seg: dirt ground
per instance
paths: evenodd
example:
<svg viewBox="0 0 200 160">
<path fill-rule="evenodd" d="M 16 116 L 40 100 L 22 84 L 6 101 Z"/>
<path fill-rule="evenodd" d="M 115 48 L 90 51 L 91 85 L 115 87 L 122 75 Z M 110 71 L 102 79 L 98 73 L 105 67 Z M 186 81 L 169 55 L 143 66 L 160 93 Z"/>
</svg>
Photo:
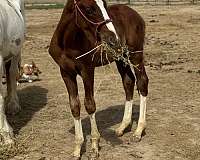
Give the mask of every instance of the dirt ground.
<svg viewBox="0 0 200 160">
<path fill-rule="evenodd" d="M 114 134 L 114 130 L 118 127 L 123 115 L 123 109 L 125 98 L 121 80 L 114 63 L 111 70 L 109 66 L 97 68 L 95 78 L 95 96 L 97 107 L 97 122 L 101 135 L 100 148 L 100 160 L 194 160 L 200 160 L 200 52 L 200 6 L 176 6 L 172 7 L 140 6 L 133 7 L 144 17 L 147 26 L 146 31 L 145 55 L 147 72 L 150 80 L 149 87 L 149 93 L 147 107 L 147 127 L 146 132 L 140 143 L 129 143 L 129 140 L 133 133 L 128 129 L 124 136 L 118 137 Z M 34 60 L 42 72 L 41 77 L 41 81 L 27 84 L 21 84 L 18 89 L 22 111 L 13 117 L 9 116 L 8 118 L 14 130 L 16 137 L 16 147 L 9 149 L 1 149 L 0 159 L 23 160 L 69 160 L 73 150 L 74 140 L 74 126 L 69 107 L 68 96 L 57 66 L 48 54 L 47 50 L 49 43 L 62 11 L 63 10 L 27 10 L 26 14 L 27 26 L 27 36 L 22 55 L 23 59 L 23 63 L 29 63 Z M 83 147 L 83 154 L 82 159 L 86 160 L 90 146 L 90 126 L 88 117 L 82 104 L 82 121 L 86 142 Z M 136 128 L 136 121 L 138 117 L 139 101 L 139 97 L 135 89 L 134 100 L 133 122 L 132 132 Z M 79 77 L 79 90 L 80 98 L 82 102 L 84 97 L 83 86 Z"/>
</svg>

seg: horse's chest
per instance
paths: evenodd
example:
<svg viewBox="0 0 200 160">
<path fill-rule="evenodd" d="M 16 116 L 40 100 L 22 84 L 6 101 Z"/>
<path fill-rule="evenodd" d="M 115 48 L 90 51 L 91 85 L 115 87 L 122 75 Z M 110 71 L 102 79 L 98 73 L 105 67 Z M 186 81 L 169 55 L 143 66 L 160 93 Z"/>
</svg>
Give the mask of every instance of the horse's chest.
<svg viewBox="0 0 200 160">
<path fill-rule="evenodd" d="M 91 58 L 92 59 L 92 63 L 93 63 L 95 67 L 97 67 L 109 64 L 113 62 L 115 60 L 111 54 L 105 51 L 101 52 L 100 51 L 95 53 L 94 53 Z"/>
</svg>

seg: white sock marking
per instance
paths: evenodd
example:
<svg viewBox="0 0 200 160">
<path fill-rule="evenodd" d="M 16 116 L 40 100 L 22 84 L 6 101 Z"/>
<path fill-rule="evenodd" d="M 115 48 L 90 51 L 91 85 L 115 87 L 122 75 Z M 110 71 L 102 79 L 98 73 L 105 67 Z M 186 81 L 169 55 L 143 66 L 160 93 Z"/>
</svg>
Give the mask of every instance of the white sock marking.
<svg viewBox="0 0 200 160">
<path fill-rule="evenodd" d="M 103 15 L 105 21 L 106 20 L 110 19 L 110 17 L 109 17 L 107 12 L 104 6 L 104 4 L 102 0 L 95 0 L 100 9 Z M 118 35 L 117 34 L 114 26 L 112 22 L 108 22 L 110 23 L 106 23 L 107 28 L 116 35 L 116 38 L 119 39 Z"/>
<path fill-rule="evenodd" d="M 131 101 L 126 101 L 125 103 L 125 107 L 123 119 L 122 123 L 127 124 L 125 123 L 130 123 L 131 122 L 132 112 L 132 108 L 133 100 L 129 100 Z"/>
<path fill-rule="evenodd" d="M 92 114 L 88 117 L 90 117 L 91 127 L 91 132 L 92 138 L 97 138 L 97 140 L 100 136 L 100 134 L 99 134 L 96 122 L 95 113 Z"/>
<path fill-rule="evenodd" d="M 78 120 L 74 118 L 75 130 L 75 141 L 78 143 L 82 143 L 82 142 L 84 139 L 83 135 L 82 126 L 81 119 L 78 119 Z"/>
<path fill-rule="evenodd" d="M 146 97 L 145 97 L 141 95 L 140 96 L 140 112 L 139 119 L 138 123 L 145 123 L 146 121 Z"/>
</svg>

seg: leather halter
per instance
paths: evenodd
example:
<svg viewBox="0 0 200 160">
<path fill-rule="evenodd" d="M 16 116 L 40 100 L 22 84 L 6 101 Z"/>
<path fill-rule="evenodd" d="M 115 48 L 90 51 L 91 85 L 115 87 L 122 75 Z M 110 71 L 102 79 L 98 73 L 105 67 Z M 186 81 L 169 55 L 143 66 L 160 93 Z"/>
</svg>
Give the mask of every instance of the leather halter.
<svg viewBox="0 0 200 160">
<path fill-rule="evenodd" d="M 76 19 L 76 24 L 78 25 L 77 21 L 78 13 L 79 12 L 84 19 L 88 22 L 95 26 L 96 26 L 96 35 L 98 33 L 98 29 L 102 26 L 110 22 L 112 22 L 112 20 L 111 19 L 107 19 L 103 21 L 99 22 L 95 22 L 87 18 L 84 13 L 83 13 L 78 5 L 76 0 L 74 0 L 75 9 Z"/>
</svg>

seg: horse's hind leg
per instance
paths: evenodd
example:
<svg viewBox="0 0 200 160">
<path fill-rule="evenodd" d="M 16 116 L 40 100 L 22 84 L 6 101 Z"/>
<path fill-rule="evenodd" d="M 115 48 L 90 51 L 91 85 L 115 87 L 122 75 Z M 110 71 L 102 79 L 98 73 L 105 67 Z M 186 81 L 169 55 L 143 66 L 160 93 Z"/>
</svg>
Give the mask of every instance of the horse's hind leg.
<svg viewBox="0 0 200 160">
<path fill-rule="evenodd" d="M 99 145 L 100 135 L 97 126 L 95 117 L 96 107 L 94 99 L 94 70 L 95 69 L 91 68 L 87 70 L 82 72 L 82 76 L 85 90 L 85 98 L 84 102 L 86 110 L 89 115 L 90 120 L 91 124 L 91 132 L 92 150 L 92 157 L 94 158 L 98 157 L 98 153 Z"/>
<path fill-rule="evenodd" d="M 13 135 L 13 131 L 8 122 L 7 119 L 5 112 L 4 100 L 3 93 L 2 83 L 3 67 L 3 59 L 0 55 L 0 143 L 6 145 L 8 145 L 13 144 L 13 140 L 12 139 Z"/>
<path fill-rule="evenodd" d="M 140 110 L 138 124 L 137 128 L 134 133 L 134 141 L 140 141 L 142 136 L 142 134 L 146 127 L 146 98 L 148 94 L 148 81 L 149 81 L 146 73 L 145 68 L 143 63 L 142 63 L 136 68 L 134 68 L 134 72 L 135 72 L 137 88 L 140 94 Z"/>
<path fill-rule="evenodd" d="M 18 63 L 20 59 L 20 55 L 16 56 L 15 55 L 9 63 L 8 61 L 5 67 L 6 67 L 6 72 L 7 88 L 7 92 L 8 94 L 6 98 L 6 112 L 10 114 L 14 114 L 20 111 L 21 108 L 19 104 L 19 101 L 17 93 L 17 82 L 16 80 L 18 72 Z"/>
<path fill-rule="evenodd" d="M 135 81 L 135 78 L 129 66 L 125 67 L 123 62 L 119 61 L 116 62 L 118 70 L 121 76 L 125 92 L 126 96 L 125 108 L 124 113 L 123 119 L 119 128 L 117 128 L 116 133 L 118 136 L 122 136 L 124 132 L 125 129 L 130 125 L 132 118 L 132 111 L 133 97 L 133 93 Z"/>
<path fill-rule="evenodd" d="M 75 159 L 79 159 L 80 158 L 81 148 L 84 141 L 84 139 L 83 134 L 81 121 L 80 116 L 80 108 L 81 106 L 78 94 L 78 89 L 76 77 L 77 75 L 76 73 L 72 73 L 72 72 L 69 74 L 65 72 L 65 71 L 61 69 L 61 74 L 67 88 L 69 95 L 69 101 L 72 114 L 74 119 L 75 129 L 75 140 L 74 157 Z"/>
</svg>

